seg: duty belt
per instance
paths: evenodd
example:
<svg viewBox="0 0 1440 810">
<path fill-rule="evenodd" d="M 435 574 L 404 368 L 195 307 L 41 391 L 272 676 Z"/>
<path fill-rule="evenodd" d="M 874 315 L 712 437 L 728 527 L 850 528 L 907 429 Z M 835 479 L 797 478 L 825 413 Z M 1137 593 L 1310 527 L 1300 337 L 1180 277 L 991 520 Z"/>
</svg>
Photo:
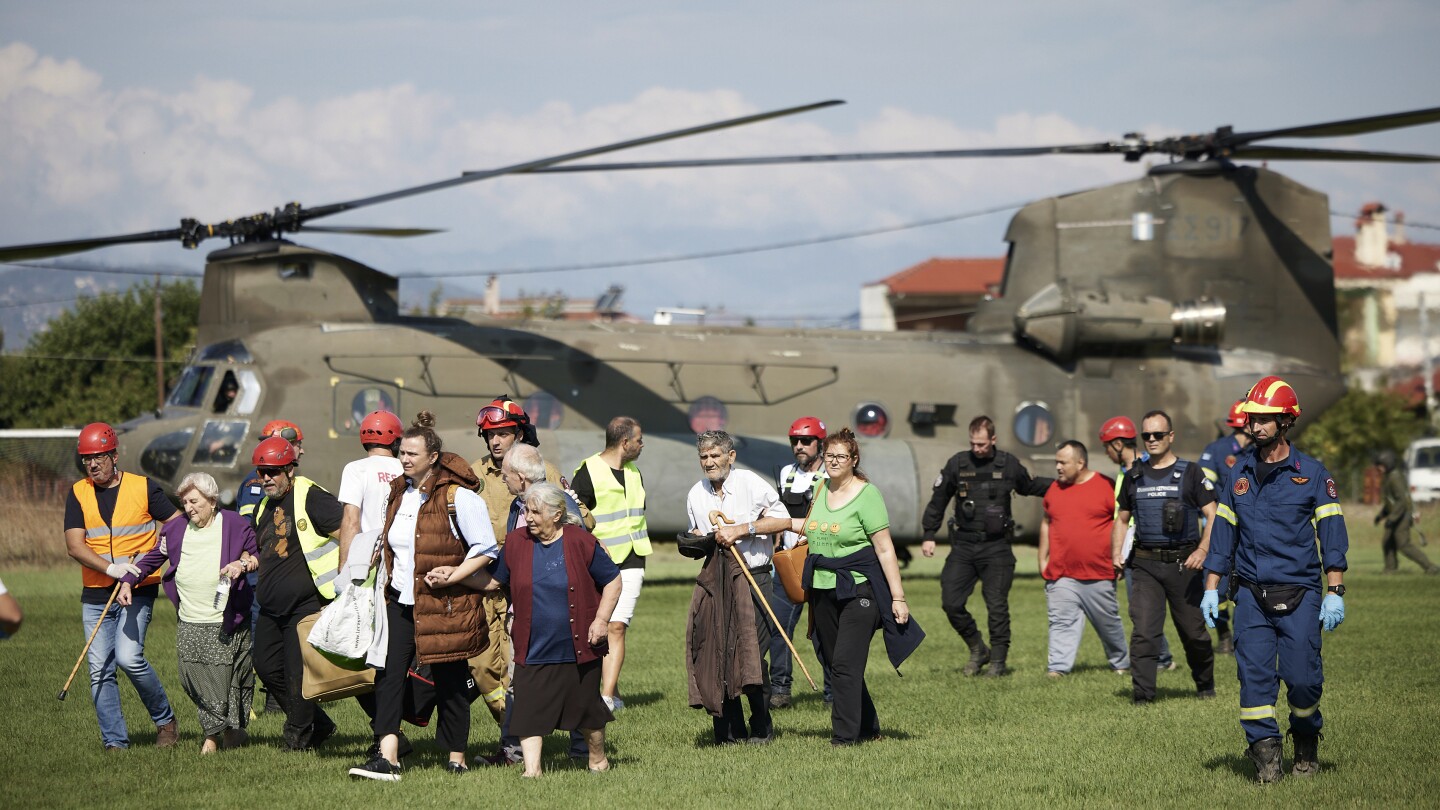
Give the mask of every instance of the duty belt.
<svg viewBox="0 0 1440 810">
<path fill-rule="evenodd" d="M 952 543 L 961 542 L 980 543 L 1002 541 L 1006 539 L 1005 535 L 1000 535 L 991 537 L 982 532 L 976 532 L 957 529 L 953 529 L 951 535 L 952 539 Z"/>
<path fill-rule="evenodd" d="M 1197 548 L 1196 543 L 1191 545 L 1173 548 L 1148 548 L 1136 546 L 1133 551 L 1134 556 L 1138 558 L 1163 562 L 1181 562 L 1188 558 Z"/>
</svg>

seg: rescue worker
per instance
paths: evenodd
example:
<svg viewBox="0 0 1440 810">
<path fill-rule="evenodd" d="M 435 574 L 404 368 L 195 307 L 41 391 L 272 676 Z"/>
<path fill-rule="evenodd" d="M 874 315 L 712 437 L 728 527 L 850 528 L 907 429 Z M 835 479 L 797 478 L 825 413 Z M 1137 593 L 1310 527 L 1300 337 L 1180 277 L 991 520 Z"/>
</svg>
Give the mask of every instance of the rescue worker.
<svg viewBox="0 0 1440 810">
<path fill-rule="evenodd" d="M 260 574 L 255 595 L 261 606 L 253 644 L 254 667 L 269 693 L 279 699 L 286 716 L 283 732 L 286 746 L 292 750 L 315 749 L 335 732 L 335 725 L 316 702 L 302 698 L 303 662 L 297 626 L 300 620 L 319 611 L 335 597 L 340 561 L 338 533 L 344 517 L 341 502 L 313 481 L 295 472 L 299 453 L 283 436 L 271 436 L 257 446 L 251 458 L 264 482 L 265 496 L 256 508 L 256 534 L 260 552 Z"/>
<path fill-rule="evenodd" d="M 1220 437 L 1205 447 L 1199 458 L 1199 463 L 1207 479 L 1220 491 L 1226 484 L 1229 471 L 1234 465 L 1240 451 L 1249 444 L 1249 437 L 1245 432 L 1246 416 L 1241 409 L 1244 399 L 1234 402 L 1224 422 L 1232 430 L 1229 435 Z M 1223 654 L 1233 654 L 1233 640 L 1229 620 L 1228 603 L 1221 608 L 1215 623 L 1217 634 L 1216 652 Z"/>
<path fill-rule="evenodd" d="M 131 604 L 107 606 L 121 576 L 140 573 L 134 562 L 157 545 L 160 526 L 177 513 L 159 485 L 142 475 L 120 471 L 117 465 L 118 439 L 113 429 L 106 423 L 92 423 L 81 429 L 76 449 L 87 477 L 75 483 L 66 499 L 64 530 L 67 554 L 82 566 L 82 617 L 86 638 L 96 633 L 87 653 L 91 694 L 106 752 L 131 747 L 122 711 L 116 669 L 125 671 L 156 727 L 156 747 L 169 748 L 179 741 L 176 719 L 160 680 L 144 655 L 146 637 L 161 579 L 159 571 L 136 584 Z"/>
<path fill-rule="evenodd" d="M 646 497 L 642 478 L 634 462 L 643 450 L 643 432 L 637 420 L 627 416 L 616 416 L 608 423 L 605 431 L 606 445 L 602 451 L 585 459 L 573 475 L 573 491 L 580 504 L 592 513 L 596 522 L 593 533 L 620 568 L 622 584 L 621 596 L 610 618 L 608 630 L 608 648 L 602 663 L 602 697 L 612 712 L 623 708 L 624 704 L 618 693 L 618 680 L 624 662 L 626 632 L 633 615 L 645 576 L 645 560 L 652 552 L 645 515 Z"/>
<path fill-rule="evenodd" d="M 1140 461 L 1147 460 L 1150 456 L 1137 446 L 1137 430 L 1132 420 L 1128 417 L 1122 415 L 1109 418 L 1101 427 L 1099 437 L 1108 458 L 1120 467 L 1120 474 L 1114 478 L 1115 512 L 1118 516 L 1118 502 L 1125 473 Z M 1166 638 L 1162 631 L 1156 671 L 1173 671 L 1177 668 Z M 1134 521 L 1133 516 L 1126 528 L 1127 534 L 1121 550 L 1123 560 L 1129 560 L 1132 546 Z M 1127 594 L 1127 603 L 1133 600 L 1133 577 L 1123 576 L 1123 569 L 1120 578 L 1124 581 Z M 1129 667 L 1115 670 L 1119 674 L 1129 674 Z"/>
<path fill-rule="evenodd" d="M 1318 746 L 1323 720 L 1319 707 L 1322 690 L 1321 627 L 1332 632 L 1345 618 L 1343 575 L 1347 568 L 1348 536 L 1335 482 L 1325 467 L 1290 444 L 1287 435 L 1300 413 L 1297 392 L 1279 377 L 1267 376 L 1251 387 L 1243 406 L 1253 444 L 1240 454 L 1220 498 L 1212 543 L 1204 564 L 1207 573 L 1201 611 L 1211 623 L 1218 611 L 1222 576 L 1234 572 L 1226 586 L 1234 602 L 1233 625 L 1240 694 L 1240 718 L 1259 783 L 1272 783 L 1282 778 L 1282 748 L 1276 709 L 1280 680 L 1285 681 L 1294 749 L 1292 776 L 1310 776 L 1318 771 Z"/>
<path fill-rule="evenodd" d="M 808 416 L 794 420 L 789 430 L 789 438 L 795 462 L 782 468 L 776 481 L 781 501 L 792 518 L 805 518 L 809 512 L 817 481 L 827 477 L 820 452 L 828 436 L 824 423 L 816 417 Z M 770 706 L 775 709 L 788 708 L 791 704 L 793 660 L 784 639 L 774 634 L 770 644 Z M 793 639 L 804 605 L 791 602 L 779 577 L 774 576 L 767 595 L 771 608 L 783 626 L 787 636 Z M 779 548 L 792 548 L 799 544 L 802 536 L 790 530 L 777 534 Z M 822 668 L 827 671 L 818 636 L 812 636 L 812 644 Z M 831 702 L 830 686 L 826 677 L 824 699 L 827 704 Z"/>
<path fill-rule="evenodd" d="M 1214 698 L 1213 645 L 1199 610 L 1203 587 L 1201 573 L 1216 513 L 1214 485 L 1205 478 L 1198 465 L 1177 457 L 1171 450 L 1175 436 L 1172 420 L 1166 412 L 1154 409 L 1143 417 L 1140 432 L 1150 457 L 1124 473 L 1112 540 L 1113 567 L 1134 579 L 1129 609 L 1132 622 L 1131 654 L 1132 700 L 1137 705 L 1147 705 L 1155 699 L 1158 655 L 1167 605 L 1185 651 L 1198 698 Z M 1128 561 L 1121 552 L 1131 515 L 1135 518 L 1134 548 Z M 1203 530 L 1198 527 L 1201 513 L 1206 518 Z"/>
<path fill-rule="evenodd" d="M 1391 574 L 1398 572 L 1398 554 L 1402 554 L 1419 565 L 1426 575 L 1440 574 L 1440 566 L 1433 564 L 1425 553 L 1412 541 L 1411 530 L 1415 511 L 1404 467 L 1398 463 L 1396 453 L 1387 449 L 1377 454 L 1376 462 L 1384 472 L 1382 487 L 1382 507 L 1375 517 L 1375 524 L 1384 526 L 1382 545 L 1384 564 L 1382 573 Z"/>
<path fill-rule="evenodd" d="M 963 675 L 978 675 L 986 665 L 985 677 L 998 677 L 1009 673 L 1006 663 L 1010 641 L 1008 593 L 1013 580 L 1016 559 L 1009 544 L 1015 528 L 1011 512 L 1011 494 L 1042 497 L 1054 480 L 1047 477 L 1033 478 L 1016 457 L 996 448 L 994 421 L 981 414 L 969 423 L 970 448 L 949 459 L 934 483 L 932 497 L 922 517 L 922 555 L 935 556 L 935 538 L 950 500 L 956 501 L 950 524 L 951 549 L 941 573 L 942 604 L 951 624 L 970 648 L 970 658 L 962 669 Z M 990 647 L 986 645 L 974 619 L 964 606 L 977 580 L 981 580 L 990 633 Z"/>
</svg>

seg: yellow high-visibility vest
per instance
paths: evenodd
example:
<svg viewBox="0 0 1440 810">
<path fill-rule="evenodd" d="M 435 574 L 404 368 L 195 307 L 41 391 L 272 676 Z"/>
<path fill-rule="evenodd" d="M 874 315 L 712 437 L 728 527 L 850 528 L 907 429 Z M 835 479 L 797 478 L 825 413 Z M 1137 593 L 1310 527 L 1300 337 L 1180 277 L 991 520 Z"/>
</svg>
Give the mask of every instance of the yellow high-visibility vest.
<svg viewBox="0 0 1440 810">
<path fill-rule="evenodd" d="M 638 469 L 631 461 L 623 465 L 624 486 L 617 481 L 612 468 L 597 454 L 586 459 L 582 465 L 588 472 L 594 490 L 596 501 L 592 515 L 595 521 L 594 534 L 616 563 L 623 561 L 632 549 L 637 556 L 648 556 L 652 553 L 645 516 L 645 493 Z"/>
</svg>

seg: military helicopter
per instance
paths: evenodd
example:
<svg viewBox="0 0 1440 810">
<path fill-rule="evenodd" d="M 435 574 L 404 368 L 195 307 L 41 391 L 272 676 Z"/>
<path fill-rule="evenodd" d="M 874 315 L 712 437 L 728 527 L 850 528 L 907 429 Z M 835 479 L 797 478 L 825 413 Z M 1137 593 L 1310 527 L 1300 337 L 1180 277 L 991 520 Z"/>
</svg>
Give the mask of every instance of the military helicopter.
<svg viewBox="0 0 1440 810">
<path fill-rule="evenodd" d="M 694 435 L 721 426 L 738 438 L 740 463 L 766 476 L 791 459 L 785 429 L 799 415 L 817 415 L 833 428 L 849 424 L 864 438 L 863 467 L 886 495 L 896 537 L 916 540 L 932 480 L 948 457 L 966 444 L 969 418 L 985 412 L 996 421 L 1001 446 L 1019 455 L 1036 475 L 1050 472 L 1054 442 L 1074 436 L 1088 442 L 1105 418 L 1163 407 L 1173 415 L 1182 454 L 1196 454 L 1233 401 L 1260 376 L 1279 373 L 1302 393 L 1306 418 L 1320 414 L 1342 394 L 1327 196 L 1265 168 L 1240 165 L 1235 160 L 1440 161 L 1440 156 L 1262 145 L 1259 141 L 1361 134 L 1440 121 L 1440 108 L 1271 130 L 1215 133 L 1150 140 L 1137 133 L 1112 142 L 1059 146 L 586 164 L 571 161 L 621 149 L 817 109 L 837 102 L 824 102 L 720 122 L 505 167 L 342 203 L 309 208 L 293 203 L 270 213 L 209 225 L 186 219 L 174 230 L 0 248 L 0 260 L 34 259 L 124 243 L 177 240 L 189 248 L 214 235 L 232 243 L 208 256 L 202 291 L 197 348 L 163 409 L 122 424 L 122 463 L 172 487 L 189 470 L 211 472 L 231 501 L 260 426 L 274 417 L 296 421 L 305 432 L 304 473 L 333 489 L 343 464 L 359 456 L 358 423 L 367 412 L 384 407 L 407 419 L 423 408 L 436 412 L 448 448 L 474 459 L 485 453 L 473 427 L 476 410 L 498 395 L 521 401 L 539 429 L 542 452 L 565 471 L 601 448 L 604 423 L 621 412 L 639 419 L 648 439 L 640 464 L 646 478 L 651 526 L 657 535 L 687 528 L 683 495 L 698 478 Z M 316 230 L 402 237 L 416 232 L 377 228 L 324 228 L 312 219 L 505 174 L 693 168 L 887 159 L 1022 157 L 1048 154 L 1121 154 L 1129 162 L 1151 154 L 1171 157 L 1133 181 L 1031 203 L 1017 211 L 1004 237 L 1010 246 L 999 296 L 981 303 L 965 332 L 894 332 L 418 317 L 400 312 L 397 278 L 340 256 L 290 243 L 282 234 Z M 1016 519 L 1033 531 L 1036 499 L 1021 499 Z"/>
</svg>

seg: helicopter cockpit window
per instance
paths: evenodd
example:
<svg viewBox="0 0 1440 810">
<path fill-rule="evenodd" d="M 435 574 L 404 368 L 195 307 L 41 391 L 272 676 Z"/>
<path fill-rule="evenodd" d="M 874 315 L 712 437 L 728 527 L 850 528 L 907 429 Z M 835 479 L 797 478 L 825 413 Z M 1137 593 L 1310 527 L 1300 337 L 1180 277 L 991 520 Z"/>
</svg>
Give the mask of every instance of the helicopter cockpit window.
<svg viewBox="0 0 1440 810">
<path fill-rule="evenodd" d="M 881 438 L 888 434 L 890 424 L 887 410 L 883 406 L 876 403 L 862 403 L 856 407 L 854 417 L 855 432 L 861 436 L 872 438 Z"/>
<path fill-rule="evenodd" d="M 239 420 L 208 420 L 205 424 L 201 437 L 192 459 L 193 464 L 229 467 L 234 467 L 237 461 L 241 444 L 245 441 L 249 425 L 249 421 Z"/>
<path fill-rule="evenodd" d="M 215 369 L 210 366 L 191 366 L 186 368 L 170 395 L 166 403 L 173 406 L 197 408 L 202 406 L 210 381 Z"/>
<path fill-rule="evenodd" d="M 1032 447 L 1044 445 L 1050 442 L 1054 434 L 1054 422 L 1046 404 L 1042 402 L 1027 402 L 1021 404 L 1017 409 L 1014 422 L 1015 435 L 1022 444 Z"/>
<path fill-rule="evenodd" d="M 541 391 L 533 394 L 525 399 L 523 406 L 524 410 L 534 426 L 543 429 L 554 430 L 559 428 L 563 420 L 563 406 L 556 397 L 547 392 Z"/>
<path fill-rule="evenodd" d="M 240 393 L 240 386 L 236 375 L 233 370 L 226 370 L 223 376 L 212 405 L 212 411 L 216 414 L 223 414 L 228 412 Z"/>
<path fill-rule="evenodd" d="M 206 346 L 199 350 L 197 356 L 197 362 L 222 362 L 236 364 L 248 364 L 254 362 L 252 357 L 241 341 L 237 340 L 228 340 Z"/>
<path fill-rule="evenodd" d="M 152 440 L 140 456 L 140 466 L 144 472 L 159 482 L 172 482 L 179 469 L 184 451 L 192 438 L 195 428 L 189 427 L 182 430 L 162 435 Z"/>
<path fill-rule="evenodd" d="M 308 261 L 292 261 L 281 263 L 278 268 L 278 273 L 281 279 L 287 280 L 296 279 L 309 279 L 313 272 L 313 264 Z"/>
<path fill-rule="evenodd" d="M 694 401 L 689 408 L 688 415 L 689 424 L 693 432 L 697 434 L 712 430 L 724 430 L 728 422 L 728 409 L 721 400 L 712 396 L 702 396 Z"/>
<path fill-rule="evenodd" d="M 380 410 L 397 413 L 397 397 L 394 390 L 369 384 L 342 383 L 336 389 L 336 429 L 349 434 L 357 434 L 364 417 L 373 411 Z M 341 397 L 348 397 L 348 407 L 342 407 L 339 403 L 347 401 Z"/>
<path fill-rule="evenodd" d="M 247 369 L 235 369 L 234 372 L 240 388 L 239 393 L 235 401 L 231 412 L 237 415 L 249 415 L 255 412 L 261 392 L 261 387 L 257 376 L 253 370 Z"/>
</svg>

